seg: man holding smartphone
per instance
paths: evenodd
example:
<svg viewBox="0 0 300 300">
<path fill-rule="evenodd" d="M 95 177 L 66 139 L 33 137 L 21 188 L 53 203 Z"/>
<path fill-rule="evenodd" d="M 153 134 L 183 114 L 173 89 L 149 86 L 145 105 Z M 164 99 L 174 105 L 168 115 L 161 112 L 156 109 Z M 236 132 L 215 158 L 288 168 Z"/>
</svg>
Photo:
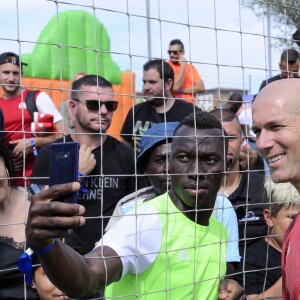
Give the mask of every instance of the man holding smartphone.
<svg viewBox="0 0 300 300">
<path fill-rule="evenodd" d="M 87 222 L 85 226 L 75 230 L 80 239 L 85 253 L 89 252 L 94 248 L 95 244 L 102 236 L 103 231 L 118 201 L 125 196 L 147 185 L 146 180 L 140 177 L 135 177 L 135 155 L 133 149 L 125 144 L 106 134 L 112 120 L 113 112 L 118 108 L 118 102 L 114 100 L 114 93 L 111 83 L 102 77 L 94 75 L 86 75 L 74 82 L 72 86 L 71 98 L 69 105 L 75 118 L 75 128 L 74 132 L 57 142 L 77 142 L 80 144 L 79 159 L 79 173 L 83 174 L 82 184 L 87 191 L 79 193 L 78 202 L 84 206 L 86 211 Z M 49 168 L 50 146 L 46 146 L 40 150 L 33 169 L 32 182 L 40 185 L 44 185 L 48 184 L 48 180 L 42 179 L 49 177 Z"/>
<path fill-rule="evenodd" d="M 226 273 L 226 257 L 227 231 L 212 215 L 216 197 L 222 181 L 222 175 L 226 170 L 227 141 L 223 137 L 223 131 L 220 122 L 206 112 L 199 112 L 182 120 L 173 135 L 170 159 L 170 168 L 171 186 L 169 191 L 138 206 L 133 214 L 126 215 L 102 237 L 94 250 L 85 256 L 81 256 L 68 246 L 62 243 L 59 239 L 68 235 L 69 229 L 80 227 L 85 224 L 84 207 L 80 205 L 51 201 L 58 197 L 79 190 L 79 183 L 73 183 L 58 185 L 33 196 L 26 229 L 27 245 L 37 251 L 41 264 L 52 282 L 70 297 L 76 298 L 91 294 L 106 286 L 106 298 L 114 297 L 130 299 L 198 299 L 213 300 L 217 299 L 246 300 L 242 287 L 232 280 L 222 281 Z"/>
</svg>

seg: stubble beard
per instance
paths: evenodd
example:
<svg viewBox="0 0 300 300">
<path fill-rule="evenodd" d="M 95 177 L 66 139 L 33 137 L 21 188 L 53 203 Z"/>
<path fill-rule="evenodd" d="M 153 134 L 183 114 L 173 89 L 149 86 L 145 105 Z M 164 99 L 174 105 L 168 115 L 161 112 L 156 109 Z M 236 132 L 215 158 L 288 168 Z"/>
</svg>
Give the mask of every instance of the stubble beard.
<svg viewBox="0 0 300 300">
<path fill-rule="evenodd" d="M 150 104 L 155 107 L 159 107 L 163 106 L 165 101 L 166 101 L 166 98 L 165 98 L 161 96 L 160 97 L 156 97 L 151 100 L 152 101 L 146 101 Z"/>
<path fill-rule="evenodd" d="M 100 121 L 99 127 L 98 125 L 97 128 L 93 128 L 90 124 L 90 122 L 85 120 L 85 121 L 80 120 L 82 119 L 78 119 L 77 121 L 83 132 L 93 134 L 101 134 L 106 133 L 106 132 L 110 126 L 111 122 L 110 121 L 104 129 L 102 126 Z"/>
<path fill-rule="evenodd" d="M 7 98 L 13 98 L 19 95 L 20 93 L 21 95 L 21 90 L 19 86 L 12 86 L 14 85 L 6 86 L 5 85 L 1 87 L 3 87 L 4 94 L 6 97 Z M 9 89 L 6 88 L 8 87 Z"/>
</svg>

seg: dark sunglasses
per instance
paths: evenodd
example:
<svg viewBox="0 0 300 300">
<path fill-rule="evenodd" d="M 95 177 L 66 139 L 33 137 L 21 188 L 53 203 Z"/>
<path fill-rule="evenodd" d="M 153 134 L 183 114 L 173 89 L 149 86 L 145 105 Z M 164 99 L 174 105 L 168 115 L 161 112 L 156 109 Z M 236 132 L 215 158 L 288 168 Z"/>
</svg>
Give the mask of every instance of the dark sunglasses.
<svg viewBox="0 0 300 300">
<path fill-rule="evenodd" d="M 88 110 L 99 111 L 103 104 L 106 108 L 108 112 L 109 111 L 111 112 L 116 110 L 118 106 L 118 102 L 116 101 L 111 100 L 111 101 L 90 100 L 85 100 L 84 102 L 79 100 L 80 99 L 74 99 L 72 100 L 82 103 L 86 102 L 85 103 Z"/>
<path fill-rule="evenodd" d="M 181 52 L 183 51 L 181 50 L 169 50 L 167 51 L 170 56 L 172 52 L 175 56 L 176 55 Z"/>
</svg>

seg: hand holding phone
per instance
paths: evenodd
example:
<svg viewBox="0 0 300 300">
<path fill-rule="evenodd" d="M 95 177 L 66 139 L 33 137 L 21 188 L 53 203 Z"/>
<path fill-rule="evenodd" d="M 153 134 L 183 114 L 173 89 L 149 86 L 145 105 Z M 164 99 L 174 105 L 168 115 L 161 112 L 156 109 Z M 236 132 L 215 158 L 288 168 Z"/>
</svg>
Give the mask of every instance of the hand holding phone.
<svg viewBox="0 0 300 300">
<path fill-rule="evenodd" d="M 79 152 L 79 143 L 75 142 L 67 142 L 65 143 L 55 143 L 51 144 L 50 153 L 50 167 L 49 186 L 53 186 L 53 185 L 78 181 L 78 174 Z M 71 203 L 77 203 L 77 193 L 73 193 L 57 199 L 57 201 L 61 201 Z"/>
</svg>

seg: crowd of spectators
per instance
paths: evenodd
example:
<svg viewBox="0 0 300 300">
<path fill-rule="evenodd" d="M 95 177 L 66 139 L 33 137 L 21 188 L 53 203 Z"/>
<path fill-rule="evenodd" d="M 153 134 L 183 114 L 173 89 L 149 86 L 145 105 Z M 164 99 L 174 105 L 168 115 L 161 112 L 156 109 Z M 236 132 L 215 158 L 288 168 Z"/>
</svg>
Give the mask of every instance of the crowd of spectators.
<svg viewBox="0 0 300 300">
<path fill-rule="evenodd" d="M 293 133 L 281 133 L 282 128 L 293 128 L 293 119 L 280 117 L 290 99 L 294 99 L 299 91 L 299 53 L 293 49 L 286 49 L 282 54 L 279 66 L 282 73 L 263 82 L 253 103 L 245 104 L 242 95 L 232 94 L 224 106 L 205 113 L 196 105 L 196 94 L 205 91 L 203 80 L 194 65 L 186 62 L 183 42 L 177 39 L 170 41 L 168 52 L 171 59 L 167 62 L 159 59 L 148 60 L 143 67 L 143 94 L 145 101 L 132 107 L 124 121 L 119 140 L 107 133 L 118 104 L 115 100 L 112 84 L 103 77 L 82 72 L 75 74 L 70 87 L 70 96 L 58 110 L 46 92 L 36 91 L 33 97 L 35 113 L 31 112 L 30 91 L 21 87 L 22 68 L 28 66 L 13 51 L 0 54 L 0 83 L 4 93 L 0 101 L 3 138 L 0 145 L 0 209 L 1 219 L 0 234 L 1 272 L 0 299 L 49 299 L 124 297 L 135 300 L 137 295 L 143 299 L 261 299 L 271 297 L 298 299 L 295 275 L 290 275 L 291 264 L 283 237 L 291 221 L 299 211 L 299 180 L 292 171 L 285 176 L 279 161 L 287 158 L 294 138 Z M 67 184 L 48 189 L 50 151 L 52 143 L 58 142 L 79 142 L 79 172 L 82 184 Z M 31 285 L 26 286 L 23 275 L 17 268 L 18 258 L 29 247 L 35 250 L 33 257 L 38 258 Z M 78 192 L 78 204 L 50 201 L 71 192 Z M 267 139 L 264 131 L 280 133 L 284 140 L 273 146 L 274 137 Z M 45 115 L 51 115 L 51 129 L 38 132 L 37 127 L 45 124 Z M 292 156 L 287 164 L 291 169 L 299 167 L 297 159 Z M 262 119 L 262 112 L 268 109 L 272 112 L 269 123 Z M 289 244 L 297 234 L 295 226 L 289 230 Z M 33 196 L 29 184 L 36 184 L 41 191 Z M 63 242 L 66 237 L 76 242 L 76 247 Z M 284 264 L 281 278 L 281 255 L 282 251 Z M 299 127 L 294 135 L 300 139 Z M 267 99 L 275 99 L 273 104 Z M 276 109 L 284 108 L 280 113 Z"/>
</svg>

